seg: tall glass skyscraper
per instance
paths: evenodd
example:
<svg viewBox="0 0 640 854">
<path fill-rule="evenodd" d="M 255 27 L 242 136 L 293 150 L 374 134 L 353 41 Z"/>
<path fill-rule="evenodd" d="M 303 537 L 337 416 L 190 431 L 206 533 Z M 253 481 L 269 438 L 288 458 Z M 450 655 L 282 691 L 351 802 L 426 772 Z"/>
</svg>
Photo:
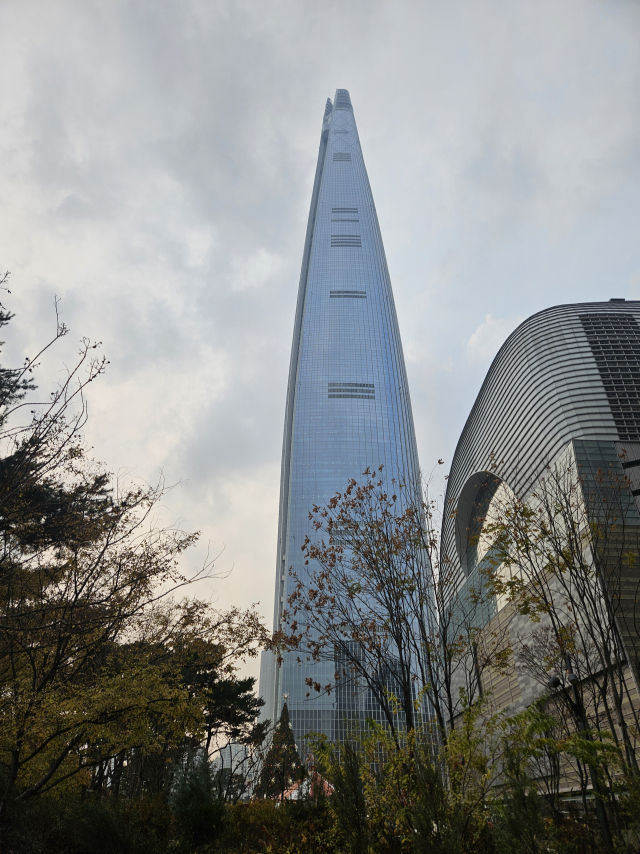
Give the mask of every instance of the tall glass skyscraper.
<svg viewBox="0 0 640 854">
<path fill-rule="evenodd" d="M 352 478 L 360 479 L 365 468 L 383 465 L 387 479 L 400 476 L 412 482 L 419 474 L 415 435 L 406 373 L 390 280 L 374 202 L 364 162 L 349 91 L 337 89 L 334 103 L 327 99 L 303 256 L 294 330 L 284 430 L 275 593 L 274 626 L 278 629 L 292 584 L 289 568 L 302 580 L 305 576 L 301 547 L 307 534 L 313 535 L 308 516 L 313 504 L 323 505 Z M 337 720 L 342 714 L 336 694 L 308 697 L 307 676 L 323 685 L 333 682 L 335 669 L 329 662 L 299 663 L 295 654 L 287 654 L 279 667 L 271 653 L 263 654 L 260 689 L 266 703 L 264 715 L 276 721 L 286 698 L 295 736 L 299 737 L 312 730 L 335 737 Z"/>
</svg>

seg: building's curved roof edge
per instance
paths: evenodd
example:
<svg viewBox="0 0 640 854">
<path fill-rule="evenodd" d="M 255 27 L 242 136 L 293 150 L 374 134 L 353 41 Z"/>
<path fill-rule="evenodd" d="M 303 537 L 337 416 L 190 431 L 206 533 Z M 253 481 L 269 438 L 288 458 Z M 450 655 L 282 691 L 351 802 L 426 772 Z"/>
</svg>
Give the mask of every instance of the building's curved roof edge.
<svg viewBox="0 0 640 854">
<path fill-rule="evenodd" d="M 563 310 L 574 313 L 578 310 L 593 309 L 612 311 L 624 311 L 626 307 L 632 307 L 640 311 L 640 300 L 621 300 L 593 301 L 560 304 L 543 309 L 531 315 L 521 322 L 507 337 L 492 360 L 460 433 L 451 461 L 445 493 L 445 505 L 452 499 L 458 497 L 453 494 L 455 480 L 452 476 L 460 453 L 464 447 L 469 432 L 472 428 L 474 418 L 478 409 L 482 404 L 487 391 L 487 387 L 493 380 L 495 373 L 500 369 L 500 361 L 504 354 L 513 344 L 515 340 L 525 332 L 527 328 L 547 315 L 562 313 Z"/>
<path fill-rule="evenodd" d="M 525 318 L 508 336 L 498 350 L 492 361 L 476 399 L 481 395 L 484 385 L 488 378 L 495 363 L 514 337 L 528 324 L 534 321 L 544 315 L 566 309 L 586 308 L 591 306 L 606 307 L 611 310 L 616 310 L 624 307 L 628 305 L 635 305 L 640 306 L 640 300 L 625 300 L 623 301 L 596 301 L 558 304 L 541 310 Z"/>
<path fill-rule="evenodd" d="M 544 315 L 557 312 L 563 309 L 573 309 L 595 307 L 602 308 L 606 306 L 608 310 L 618 310 L 630 305 L 640 308 L 640 300 L 628 300 L 623 301 L 600 301 L 569 303 L 558 304 L 541 310 L 523 320 L 507 337 L 492 360 L 462 429 L 452 458 L 451 469 L 453 467 L 460 445 L 464 438 L 469 424 L 488 384 L 491 380 L 497 364 L 504 352 L 512 343 L 515 338 L 529 325 Z"/>
</svg>

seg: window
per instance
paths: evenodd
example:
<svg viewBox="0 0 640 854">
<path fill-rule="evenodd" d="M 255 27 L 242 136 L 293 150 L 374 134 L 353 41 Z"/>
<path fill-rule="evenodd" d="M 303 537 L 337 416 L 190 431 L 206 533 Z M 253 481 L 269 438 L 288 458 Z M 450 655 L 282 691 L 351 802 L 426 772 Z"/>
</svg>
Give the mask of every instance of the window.
<svg viewBox="0 0 640 854">
<path fill-rule="evenodd" d="M 624 313 L 603 313 L 579 315 L 581 322 L 597 364 L 620 439 L 630 441 L 640 441 L 640 327 L 634 316 Z"/>
<path fill-rule="evenodd" d="M 351 382 L 330 382 L 328 385 L 328 398 L 331 399 L 339 398 L 344 399 L 354 399 L 375 400 L 375 388 L 373 383 Z"/>
<path fill-rule="evenodd" d="M 347 90 L 337 90 L 336 95 L 334 108 L 337 110 L 346 110 L 353 111 L 351 103 L 349 94 Z"/>
<path fill-rule="evenodd" d="M 342 247 L 361 248 L 361 235 L 331 235 L 331 248 Z"/>
</svg>

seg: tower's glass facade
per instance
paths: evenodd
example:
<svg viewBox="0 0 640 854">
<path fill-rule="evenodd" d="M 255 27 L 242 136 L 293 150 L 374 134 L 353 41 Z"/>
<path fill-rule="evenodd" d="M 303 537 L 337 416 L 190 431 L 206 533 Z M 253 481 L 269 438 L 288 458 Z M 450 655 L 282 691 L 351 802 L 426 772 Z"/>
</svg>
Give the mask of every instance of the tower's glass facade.
<svg viewBox="0 0 640 854">
<path fill-rule="evenodd" d="M 409 392 L 392 291 L 378 222 L 348 91 L 338 89 L 333 106 L 329 99 L 326 105 L 301 272 L 290 369 L 283 448 L 274 619 L 277 628 L 291 587 L 290 567 L 299 578 L 305 578 L 301 547 L 307 533 L 311 534 L 308 514 L 313 504 L 323 504 L 367 468 L 383 464 L 387 479 L 399 475 L 411 481 L 418 477 L 418 461 Z M 307 676 L 324 685 L 333 681 L 335 668 L 328 662 L 298 663 L 296 654 L 287 654 L 279 667 L 271 654 L 263 654 L 260 690 L 266 701 L 265 716 L 277 720 L 286 695 L 295 736 L 314 730 L 335 737 L 337 717 L 345 713 L 335 695 L 308 697 Z"/>
</svg>

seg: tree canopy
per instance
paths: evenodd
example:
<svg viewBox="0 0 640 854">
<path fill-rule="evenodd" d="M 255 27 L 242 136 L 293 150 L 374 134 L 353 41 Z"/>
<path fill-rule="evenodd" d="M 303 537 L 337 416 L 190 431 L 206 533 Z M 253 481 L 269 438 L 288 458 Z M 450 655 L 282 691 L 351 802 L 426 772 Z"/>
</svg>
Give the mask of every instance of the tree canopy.
<svg viewBox="0 0 640 854">
<path fill-rule="evenodd" d="M 87 386 L 102 374 L 107 364 L 96 344 L 83 339 L 78 361 L 49 395 L 35 397 L 33 376 L 40 354 L 27 359 L 21 368 L 0 367 L 0 827 L 14 805 L 62 787 L 79 786 L 94 791 L 157 791 L 169 785 L 181 753 L 204 742 L 208 751 L 228 740 L 250 743 L 261 742 L 266 724 L 255 722 L 262 703 L 253 695 L 254 679 L 239 679 L 236 668 L 243 659 L 256 655 L 266 639 L 265 629 L 255 610 L 218 611 L 209 603 L 186 595 L 190 584 L 215 577 L 212 560 L 190 574 L 183 569 L 185 552 L 195 544 L 199 533 L 157 524 L 155 511 L 167 490 L 162 480 L 152 486 L 123 481 L 90 458 L 84 438 Z M 58 320 L 55 335 L 40 353 L 68 333 Z M 4 308 L 0 309 L 0 328 L 13 318 Z"/>
</svg>

